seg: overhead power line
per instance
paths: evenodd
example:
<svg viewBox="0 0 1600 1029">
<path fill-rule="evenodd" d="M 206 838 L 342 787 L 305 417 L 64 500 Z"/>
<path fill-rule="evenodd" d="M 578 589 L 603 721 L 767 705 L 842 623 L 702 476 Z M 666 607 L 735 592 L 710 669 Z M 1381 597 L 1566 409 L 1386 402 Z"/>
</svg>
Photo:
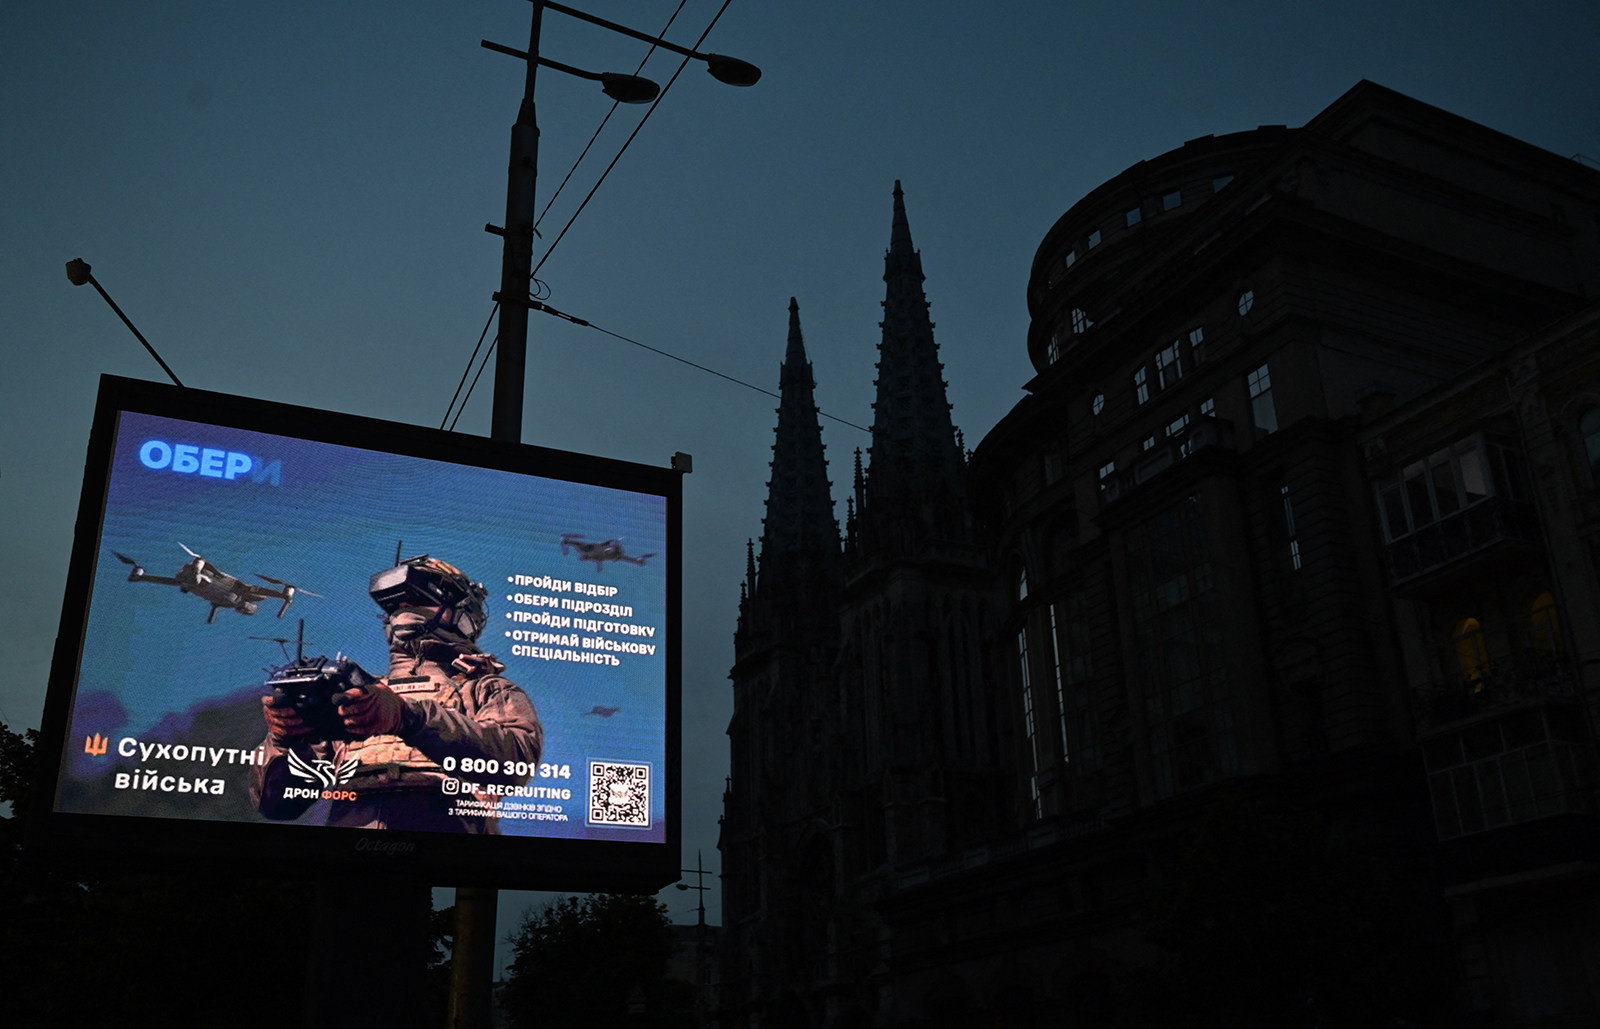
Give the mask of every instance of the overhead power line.
<svg viewBox="0 0 1600 1029">
<path fill-rule="evenodd" d="M 467 397 L 461 397 L 462 390 L 471 371 L 473 362 L 476 358 L 490 327 L 494 320 L 500 304 L 496 302 L 493 306 L 479 339 L 466 364 L 461 379 L 442 419 L 439 428 L 444 430 L 459 397 L 463 411 L 466 404 Z M 450 428 L 454 430 L 454 422 L 450 422 Z M 494 343 L 490 343 L 490 350 L 492 353 Z M 460 413 L 456 412 L 456 419 L 459 420 Z M 474 387 L 477 380 L 475 376 L 473 382 Z M 480 365 L 479 374 L 483 371 Z"/>
<path fill-rule="evenodd" d="M 530 278 L 538 273 L 618 162 L 623 154 L 661 103 L 691 58 L 685 57 L 631 133 L 552 243 L 530 273 Z M 732 0 L 724 0 L 723 4 L 691 49 L 698 50 Z"/>
<path fill-rule="evenodd" d="M 781 395 L 772 391 L 624 335 L 596 325 L 587 320 L 559 310 L 539 301 L 529 299 L 530 310 L 542 312 L 580 326 L 585 327 L 740 386 L 781 401 Z M 823 411 L 819 408 L 817 412 L 819 416 L 871 435 L 871 430 L 858 424 Z M 467 392 L 468 398 L 487 364 L 496 343 L 496 339 L 484 354 Z M 454 419 L 458 421 L 467 401 L 464 397 Z M 455 424 L 453 420 L 449 425 L 453 431 Z M 468 373 L 471 369 L 471 359 L 469 359 Z M 475 347 L 473 358 L 478 355 Z M 464 371 L 463 380 L 467 377 Z M 446 420 L 450 417 L 447 411 Z"/>
<path fill-rule="evenodd" d="M 596 325 L 583 319 L 567 314 L 535 301 L 530 304 L 531 309 L 538 310 L 591 329 L 746 388 L 781 401 L 781 395 L 732 376 L 605 328 Z M 819 416 L 870 434 L 871 430 L 842 418 L 829 414 L 818 409 Z"/>
<path fill-rule="evenodd" d="M 534 226 L 536 232 L 548 212 L 589 152 L 612 116 L 621 104 L 621 100 L 614 102 L 571 167 L 551 196 L 535 221 Z M 680 0 L 679 5 L 661 31 L 657 34 L 659 38 L 664 38 L 688 0 Z M 635 75 L 639 74 L 657 48 L 653 43 L 636 69 Z"/>
</svg>

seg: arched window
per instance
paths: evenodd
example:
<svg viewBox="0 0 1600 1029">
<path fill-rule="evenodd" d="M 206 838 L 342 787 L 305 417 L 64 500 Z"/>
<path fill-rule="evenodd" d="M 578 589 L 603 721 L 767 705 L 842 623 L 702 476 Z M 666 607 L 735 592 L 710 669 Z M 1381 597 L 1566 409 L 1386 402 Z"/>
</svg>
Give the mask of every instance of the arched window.
<svg viewBox="0 0 1600 1029">
<path fill-rule="evenodd" d="M 1474 692 L 1481 688 L 1488 661 L 1486 641 L 1480 622 L 1475 618 L 1468 617 L 1457 623 L 1452 635 L 1457 665 L 1463 677 L 1474 685 Z"/>
<path fill-rule="evenodd" d="M 1600 406 L 1586 411 L 1580 419 L 1579 428 L 1583 443 L 1585 456 L 1594 486 L 1600 486 Z"/>
<path fill-rule="evenodd" d="M 1562 649 L 1559 618 L 1552 592 L 1546 591 L 1538 595 L 1532 603 L 1530 611 L 1530 641 L 1534 649 L 1541 652 L 1555 654 Z"/>
</svg>

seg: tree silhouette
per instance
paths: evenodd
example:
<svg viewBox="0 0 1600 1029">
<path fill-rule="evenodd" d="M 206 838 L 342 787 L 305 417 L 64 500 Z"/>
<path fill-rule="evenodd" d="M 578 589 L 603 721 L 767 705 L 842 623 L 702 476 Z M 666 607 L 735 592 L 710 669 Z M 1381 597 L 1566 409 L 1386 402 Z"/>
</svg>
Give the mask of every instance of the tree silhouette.
<svg viewBox="0 0 1600 1029">
<path fill-rule="evenodd" d="M 0 722 L 0 801 L 11 805 L 12 817 L 0 817 L 0 1025 L 93 1029 L 132 1026 L 183 1029 L 225 1025 L 238 1029 L 302 1025 L 307 964 L 305 943 L 317 924 L 315 884 L 274 878 L 270 868 L 217 866 L 200 855 L 184 866 L 157 874 L 68 874 L 32 860 L 23 851 L 21 830 L 36 762 L 37 730 L 17 734 Z M 419 1022 L 443 1024 L 448 967 L 437 951 L 426 1012 L 418 1012 Z"/>
<path fill-rule="evenodd" d="M 518 930 L 509 937 L 514 953 L 504 1004 L 515 1025 L 548 1029 L 585 1029 L 605 1027 L 646 1027 L 662 1029 L 692 1025 L 693 989 L 688 983 L 668 978 L 667 971 L 673 948 L 673 935 L 665 906 L 645 896 L 601 894 L 562 898 L 526 913 Z"/>
</svg>

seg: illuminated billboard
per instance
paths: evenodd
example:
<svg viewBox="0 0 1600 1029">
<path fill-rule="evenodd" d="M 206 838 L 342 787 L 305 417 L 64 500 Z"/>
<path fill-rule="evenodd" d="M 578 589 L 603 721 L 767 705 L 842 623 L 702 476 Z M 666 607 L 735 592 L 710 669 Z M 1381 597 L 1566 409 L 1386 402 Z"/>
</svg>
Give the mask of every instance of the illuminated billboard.
<svg viewBox="0 0 1600 1029">
<path fill-rule="evenodd" d="M 445 882 L 566 890 L 652 890 L 677 879 L 679 836 L 679 559 L 681 476 L 676 471 L 107 376 L 102 381 L 46 711 L 35 827 L 37 845 L 94 860 L 199 855 L 262 861 L 375 862 Z"/>
</svg>

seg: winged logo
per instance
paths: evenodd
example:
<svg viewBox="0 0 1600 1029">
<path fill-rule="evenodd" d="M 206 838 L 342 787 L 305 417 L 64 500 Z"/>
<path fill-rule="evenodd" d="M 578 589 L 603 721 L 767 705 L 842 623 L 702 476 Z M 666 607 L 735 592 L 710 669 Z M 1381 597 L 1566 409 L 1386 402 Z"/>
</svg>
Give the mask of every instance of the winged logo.
<svg viewBox="0 0 1600 1029">
<path fill-rule="evenodd" d="M 331 761 L 324 759 L 316 759 L 312 762 L 307 761 L 291 750 L 286 754 L 290 772 L 300 779 L 328 788 L 344 784 L 353 779 L 359 763 L 357 759 L 352 758 L 337 766 Z"/>
</svg>

